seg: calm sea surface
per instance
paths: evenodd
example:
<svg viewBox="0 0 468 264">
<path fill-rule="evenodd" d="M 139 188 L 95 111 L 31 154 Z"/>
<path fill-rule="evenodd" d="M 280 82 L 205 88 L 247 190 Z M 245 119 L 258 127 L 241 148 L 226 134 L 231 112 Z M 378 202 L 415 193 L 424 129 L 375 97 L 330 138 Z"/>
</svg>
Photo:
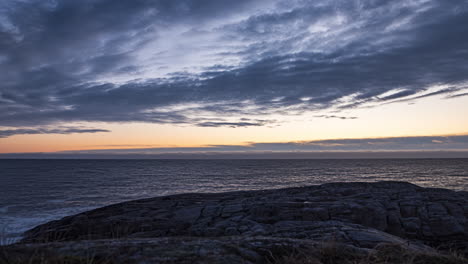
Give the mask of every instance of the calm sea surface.
<svg viewBox="0 0 468 264">
<path fill-rule="evenodd" d="M 369 182 L 387 180 L 406 181 L 426 187 L 438 187 L 468 191 L 468 159 L 394 159 L 380 160 L 0 160 L 0 243 L 7 243 L 19 238 L 23 231 L 45 222 L 98 207 L 128 200 L 188 192 L 221 192 L 239 190 L 248 190 L 313 185 L 331 182 L 365 181 Z"/>
</svg>

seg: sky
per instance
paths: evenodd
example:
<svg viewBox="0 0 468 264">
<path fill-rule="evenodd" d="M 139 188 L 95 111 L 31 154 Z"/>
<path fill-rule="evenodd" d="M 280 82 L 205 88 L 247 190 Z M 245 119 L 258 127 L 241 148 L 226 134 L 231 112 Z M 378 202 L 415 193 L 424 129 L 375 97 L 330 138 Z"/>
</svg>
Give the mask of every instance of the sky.
<svg viewBox="0 0 468 264">
<path fill-rule="evenodd" d="M 0 153 L 116 154 L 201 153 L 315 152 L 406 151 L 468 151 L 468 4 L 466 0 L 317 0 L 313 1 L 299 0 L 155 0 L 10 0 L 0 2 Z"/>
</svg>

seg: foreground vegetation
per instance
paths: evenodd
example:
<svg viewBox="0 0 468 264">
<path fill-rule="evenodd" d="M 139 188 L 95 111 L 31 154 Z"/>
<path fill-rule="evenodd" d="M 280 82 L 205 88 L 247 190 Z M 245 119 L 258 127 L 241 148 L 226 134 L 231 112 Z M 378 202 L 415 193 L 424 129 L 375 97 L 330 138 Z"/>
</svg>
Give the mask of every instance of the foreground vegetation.
<svg viewBox="0 0 468 264">
<path fill-rule="evenodd" d="M 468 264 L 468 259 L 462 253 L 450 252 L 433 252 L 411 251 L 399 245 L 391 244 L 383 244 L 378 246 L 374 249 L 367 252 L 359 251 L 354 250 L 347 246 L 334 243 L 325 243 L 313 248 L 295 249 L 279 246 L 260 250 L 262 256 L 253 263 L 277 264 Z M 104 264 L 131 263 L 128 258 L 122 259 L 122 255 L 108 255 L 98 254 L 91 249 L 84 253 L 82 252 L 77 255 L 63 255 L 55 251 L 43 249 L 37 249 L 24 247 L 20 249 L 16 247 L 8 246 L 4 246 L 0 248 L 0 264 L 20 264 L 24 263 L 33 264 Z M 186 263 L 225 263 L 223 259 L 214 259 L 209 257 L 205 258 L 201 256 L 193 259 L 193 255 Z M 150 259 L 146 260 L 139 260 L 133 263 L 179 263 L 172 260 L 154 262 Z M 132 252 L 121 252 L 121 254 L 139 254 L 133 248 Z M 243 263 L 252 263 L 252 261 L 247 260 Z M 185 259 L 180 261 L 185 263 Z M 146 249 L 139 249 L 142 251 Z"/>
</svg>

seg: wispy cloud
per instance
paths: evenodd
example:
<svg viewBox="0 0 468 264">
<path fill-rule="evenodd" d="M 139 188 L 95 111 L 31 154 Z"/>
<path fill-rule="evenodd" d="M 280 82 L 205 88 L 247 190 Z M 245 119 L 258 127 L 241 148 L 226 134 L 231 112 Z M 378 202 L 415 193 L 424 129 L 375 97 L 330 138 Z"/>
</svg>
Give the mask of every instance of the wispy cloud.
<svg viewBox="0 0 468 264">
<path fill-rule="evenodd" d="M 456 94 L 448 96 L 448 98 L 454 98 L 459 97 L 468 96 L 468 93 L 463 93 L 459 94 Z"/>
<path fill-rule="evenodd" d="M 449 99 L 466 95 L 468 48 L 468 4 L 464 0 L 395 1 L 321 0 L 317 1 L 215 0 L 152 1 L 124 0 L 117 2 L 109 0 L 57 1 L 2 1 L 0 8 L 0 126 L 8 127 L 55 125 L 65 122 L 84 121 L 115 122 L 139 122 L 239 127 L 266 125 L 270 122 L 238 121 L 239 117 L 264 118 L 274 114 L 286 115 L 321 110 L 350 109 L 364 105 L 371 106 L 407 99 L 417 100 L 424 97 L 446 94 Z M 434 85 L 452 86 L 427 93 Z M 190 108 L 164 111 L 181 105 L 194 105 Z"/>
<path fill-rule="evenodd" d="M 349 116 L 345 116 L 329 115 L 315 115 L 314 117 L 318 118 L 335 119 L 340 119 L 344 120 L 349 119 L 357 119 L 357 117 Z"/>
<path fill-rule="evenodd" d="M 66 127 L 62 127 L 60 128 L 26 128 L 18 129 L 0 130 L 0 138 L 4 138 L 16 135 L 22 135 L 43 134 L 63 134 L 86 133 L 91 133 L 110 132 L 109 130 L 101 129 L 84 128 Z"/>
<path fill-rule="evenodd" d="M 82 153 L 93 154 L 153 154 L 176 153 L 236 153 L 240 152 L 243 153 L 292 152 L 319 152 L 342 151 L 463 151 L 468 151 L 468 135 L 458 135 L 456 136 L 432 136 L 410 137 L 369 138 L 321 140 L 294 142 L 264 143 L 248 143 L 241 145 L 213 145 L 198 147 L 165 147 L 110 149 L 87 150 L 77 151 L 67 151 L 60 153 L 77 154 Z"/>
<path fill-rule="evenodd" d="M 237 122 L 213 122 L 213 121 L 197 123 L 196 125 L 202 127 L 234 127 L 232 128 L 239 127 L 246 127 L 259 126 L 263 126 L 270 123 L 274 123 L 276 121 L 272 120 L 253 120 L 244 118 Z"/>
</svg>

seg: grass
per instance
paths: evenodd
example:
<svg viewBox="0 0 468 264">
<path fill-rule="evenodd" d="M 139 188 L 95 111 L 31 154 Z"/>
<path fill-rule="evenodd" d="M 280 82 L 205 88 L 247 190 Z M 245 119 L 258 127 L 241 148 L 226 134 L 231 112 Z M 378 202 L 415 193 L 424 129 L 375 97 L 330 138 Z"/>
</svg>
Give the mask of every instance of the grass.
<svg viewBox="0 0 468 264">
<path fill-rule="evenodd" d="M 289 251 L 285 254 L 280 252 L 273 257 L 268 258 L 267 261 L 270 264 L 468 264 L 468 259 L 464 256 L 455 252 L 449 254 L 415 251 L 411 251 L 406 249 L 400 245 L 394 244 L 382 244 L 378 246 L 373 250 L 366 254 L 353 250 L 349 247 L 333 243 L 331 244 L 325 244 L 317 249 L 316 248 L 310 249 Z"/>
<path fill-rule="evenodd" d="M 97 256 L 92 249 L 86 250 L 84 256 L 70 255 L 61 255 L 56 253 L 51 250 L 44 249 L 30 248 L 12 249 L 7 246 L 0 246 L 0 264 L 112 264 L 114 263 L 110 257 L 106 256 Z"/>
<path fill-rule="evenodd" d="M 383 244 L 368 252 L 357 250 L 351 247 L 336 243 L 324 243 L 316 247 L 299 249 L 290 247 L 281 247 L 269 248 L 268 253 L 261 254 L 264 258 L 258 263 L 275 264 L 468 264 L 468 259 L 461 255 L 456 253 L 448 254 L 443 254 L 431 252 L 410 251 L 400 245 L 392 244 Z M 0 248 L 0 264 L 102 264 L 123 263 L 119 260 L 119 256 L 97 256 L 91 247 L 87 250 L 84 255 L 62 255 L 49 249 L 42 249 L 24 248 L 10 250 L 7 245 Z M 140 250 L 136 250 L 135 255 Z M 124 256 L 124 252 L 119 253 Z"/>
<path fill-rule="evenodd" d="M 33 264 L 110 264 L 114 263 L 110 260 L 99 258 L 91 257 L 69 256 L 62 256 L 52 255 L 45 252 L 32 252 L 28 253 L 22 253 L 19 255 L 14 255 L 14 257 L 6 256 L 0 259 L 0 264 L 26 264 L 24 263 Z"/>
<path fill-rule="evenodd" d="M 48 250 L 40 249 L 29 249 L 13 250 L 8 246 L 16 242 L 14 239 L 10 238 L 6 235 L 6 228 L 4 227 L 0 229 L 0 264 L 112 264 L 113 262 L 108 258 L 96 256 L 91 249 L 87 251 L 85 256 L 80 256 L 58 255 Z M 51 242 L 58 240 L 59 232 L 49 237 Z M 46 240 L 41 242 L 47 242 Z"/>
<path fill-rule="evenodd" d="M 291 246 L 275 246 L 260 250 L 252 249 L 264 259 L 259 263 L 274 264 L 468 264 L 468 260 L 465 255 L 455 251 L 440 253 L 416 251 L 412 251 L 407 249 L 401 245 L 393 244 L 382 244 L 378 246 L 373 250 L 365 251 L 341 244 L 333 240 L 329 240 L 309 248 L 299 248 Z M 101 255 L 97 255 L 95 249 L 91 246 L 87 245 L 84 250 L 66 255 L 61 254 L 59 250 L 53 250 L 52 244 L 38 244 L 39 246 L 30 247 L 26 245 L 21 247 L 7 246 L 13 241 L 8 241 L 4 231 L 0 233 L 0 264 L 107 264 L 122 263 L 117 256 L 105 255 L 101 250 Z M 124 228 L 112 229 L 111 232 L 113 239 L 118 239 L 128 234 L 131 230 L 124 226 Z M 140 248 L 136 248 L 130 252 L 119 252 L 120 256 L 133 255 L 137 255 L 146 249 Z M 47 238 L 54 238 L 50 241 L 58 240 L 64 234 L 48 234 Z M 80 243 L 86 243 L 85 240 Z"/>
</svg>

